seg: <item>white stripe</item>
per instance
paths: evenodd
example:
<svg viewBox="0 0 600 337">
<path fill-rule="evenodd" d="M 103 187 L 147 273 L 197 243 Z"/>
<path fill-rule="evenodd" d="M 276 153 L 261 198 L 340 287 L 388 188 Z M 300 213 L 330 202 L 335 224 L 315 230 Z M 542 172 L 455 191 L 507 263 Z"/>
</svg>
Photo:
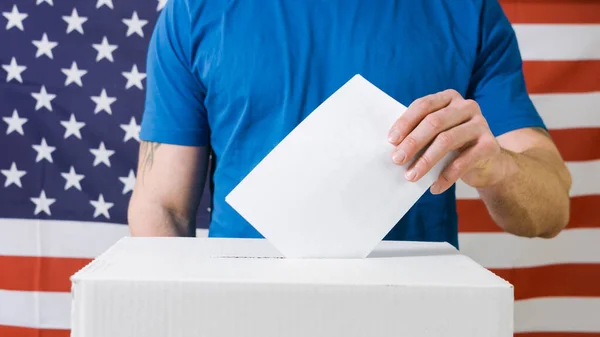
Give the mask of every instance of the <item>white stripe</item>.
<svg viewBox="0 0 600 337">
<path fill-rule="evenodd" d="M 570 193 L 571 197 L 590 195 L 600 195 L 600 160 L 593 160 L 595 161 L 575 162 L 567 162 L 567 166 L 572 176 L 572 187 Z M 477 191 L 460 180 L 456 183 L 456 195 L 458 199 L 478 199 L 479 197 Z"/>
<path fill-rule="evenodd" d="M 600 24 L 513 24 L 521 52 L 523 60 L 542 60 L 546 61 L 555 60 L 583 60 L 600 59 Z"/>
<path fill-rule="evenodd" d="M 14 291 L 0 290 L 0 325 L 5 325 L 34 328 L 51 329 L 70 329 L 70 317 L 71 293 Z"/>
<path fill-rule="evenodd" d="M 514 310 L 515 322 L 515 332 L 600 332 L 600 298 L 573 298 L 565 297 L 563 298 L 541 298 L 516 301 Z"/>
<path fill-rule="evenodd" d="M 586 128 L 596 128 L 600 127 L 600 92 L 592 92 L 588 93 L 549 94 L 534 94 L 530 96 L 536 108 L 549 129 Z"/>
<path fill-rule="evenodd" d="M 85 258 L 94 258 L 107 249 L 122 237 L 130 235 L 128 226 L 124 225 L 108 223 L 25 219 L 14 219 L 0 218 L 0 255 L 35 256 Z M 206 230 L 197 230 L 198 236 L 206 236 Z"/>
<path fill-rule="evenodd" d="M 567 297 L 563 298 L 543 298 L 515 301 L 515 332 L 553 331 L 586 332 L 600 332 L 600 320 L 597 319 L 600 312 L 600 298 L 578 298 Z M 4 325 L 48 329 L 70 329 L 70 315 L 71 293 L 28 292 L 0 290 L 0 325 Z M 39 307 L 39 320 L 37 316 L 38 312 L 35 307 Z"/>
<path fill-rule="evenodd" d="M 508 268 L 531 267 L 544 265 L 568 263 L 600 263 L 600 229 L 569 229 L 565 230 L 555 238 L 549 240 L 540 238 L 528 239 L 501 232 L 495 233 L 459 233 L 459 239 L 460 251 L 487 268 Z"/>
<path fill-rule="evenodd" d="M 558 237 L 551 240 L 522 238 L 504 233 L 460 233 L 459 237 L 461 250 L 486 267 L 498 268 L 522 267 L 556 263 L 600 263 L 600 229 L 571 229 L 563 231 Z M 108 228 L 96 227 L 93 223 L 79 222 L 69 222 L 65 224 L 56 221 L 42 220 L 22 220 L 0 219 L 0 255 L 43 256 L 85 258 L 94 258 L 123 236 L 128 235 L 126 226 L 102 224 Z M 29 237 L 25 235 L 32 232 L 22 229 L 29 227 L 36 227 L 38 223 L 46 228 L 45 232 L 53 234 L 44 236 L 41 253 L 36 247 L 37 240 L 35 235 Z M 83 232 L 90 240 L 72 240 Z M 206 230 L 197 230 L 197 236 L 206 236 Z"/>
</svg>

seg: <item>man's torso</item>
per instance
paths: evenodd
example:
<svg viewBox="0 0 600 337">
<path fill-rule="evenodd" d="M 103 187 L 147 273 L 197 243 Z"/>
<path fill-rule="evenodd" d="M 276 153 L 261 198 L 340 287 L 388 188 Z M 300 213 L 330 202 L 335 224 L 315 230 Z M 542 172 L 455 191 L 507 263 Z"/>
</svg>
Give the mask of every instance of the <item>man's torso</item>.
<svg viewBox="0 0 600 337">
<path fill-rule="evenodd" d="M 225 202 L 224 198 L 254 166 L 315 108 L 355 74 L 360 74 L 407 107 L 414 99 L 450 88 L 466 95 L 478 45 L 478 8 L 475 1 L 445 0 L 418 1 L 410 0 L 388 1 L 354 0 L 208 1 L 190 0 L 193 71 L 206 89 L 205 105 L 211 132 L 210 142 L 216 158 L 212 215 L 210 236 L 261 237 L 258 233 Z M 454 188 L 436 197 L 427 192 L 390 233 L 388 239 L 444 241 L 457 245 L 457 225 Z"/>
</svg>

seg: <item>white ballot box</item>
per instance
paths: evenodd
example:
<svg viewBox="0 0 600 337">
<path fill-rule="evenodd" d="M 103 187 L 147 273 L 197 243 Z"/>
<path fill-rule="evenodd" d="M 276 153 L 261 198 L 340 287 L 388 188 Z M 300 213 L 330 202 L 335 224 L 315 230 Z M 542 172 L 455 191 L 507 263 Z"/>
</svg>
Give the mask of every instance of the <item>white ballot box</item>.
<svg viewBox="0 0 600 337">
<path fill-rule="evenodd" d="M 285 259 L 266 240 L 256 239 L 134 238 L 124 238 L 72 277 L 72 337 L 362 337 L 511 337 L 513 332 L 513 287 L 446 243 L 395 242 L 381 242 L 366 259 Z"/>
</svg>

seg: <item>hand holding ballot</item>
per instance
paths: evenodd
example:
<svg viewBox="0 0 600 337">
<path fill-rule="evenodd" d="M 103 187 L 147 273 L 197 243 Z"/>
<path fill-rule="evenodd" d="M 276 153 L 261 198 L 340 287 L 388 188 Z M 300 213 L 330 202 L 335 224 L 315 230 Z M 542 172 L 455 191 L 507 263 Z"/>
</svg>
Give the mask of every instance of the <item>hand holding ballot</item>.
<svg viewBox="0 0 600 337">
<path fill-rule="evenodd" d="M 446 90 L 417 99 L 408 107 L 406 111 L 394 124 L 389 133 L 389 142 L 396 146 L 392 155 L 392 159 L 396 164 L 403 165 L 415 159 L 405 174 L 406 178 L 410 181 L 418 181 L 438 163 L 444 156 L 452 151 L 461 152 L 442 172 L 429 190 L 435 195 L 445 191 L 461 178 L 468 184 L 475 187 L 491 185 L 498 181 L 502 172 L 500 163 L 501 148 L 491 131 L 484 117 L 478 104 L 473 100 L 465 99 L 455 90 Z"/>
</svg>

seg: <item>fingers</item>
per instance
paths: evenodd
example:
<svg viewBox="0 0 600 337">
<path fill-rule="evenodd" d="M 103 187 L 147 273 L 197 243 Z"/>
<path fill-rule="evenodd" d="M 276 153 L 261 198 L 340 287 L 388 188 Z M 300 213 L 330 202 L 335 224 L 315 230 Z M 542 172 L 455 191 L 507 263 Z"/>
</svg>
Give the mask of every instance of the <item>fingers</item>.
<svg viewBox="0 0 600 337">
<path fill-rule="evenodd" d="M 455 183 L 459 179 L 469 171 L 492 156 L 493 152 L 497 151 L 498 147 L 493 145 L 494 140 L 493 138 L 487 139 L 481 139 L 473 146 L 466 149 L 447 166 L 442 172 L 438 178 L 433 184 L 430 189 L 431 193 L 436 194 L 442 193 Z"/>
<path fill-rule="evenodd" d="M 448 90 L 438 93 L 429 95 L 416 100 L 411 104 L 400 118 L 395 122 L 390 131 L 388 137 L 388 141 L 393 144 L 397 145 L 429 114 L 435 111 L 442 109 L 450 104 L 453 99 L 460 97 L 460 94 L 453 90 Z"/>
<path fill-rule="evenodd" d="M 399 165 L 403 165 L 411 160 L 424 148 L 443 132 L 467 121 L 471 118 L 471 112 L 466 109 L 459 109 L 453 106 L 449 106 L 428 115 L 406 136 L 396 148 L 392 156 L 393 161 Z"/>
<path fill-rule="evenodd" d="M 431 144 L 424 152 L 409 168 L 406 173 L 406 178 L 411 181 L 415 181 L 422 178 L 428 172 L 447 154 L 451 151 L 456 150 L 476 141 L 483 130 L 475 123 L 471 122 L 467 122 L 456 127 L 442 132 L 437 135 Z"/>
</svg>

